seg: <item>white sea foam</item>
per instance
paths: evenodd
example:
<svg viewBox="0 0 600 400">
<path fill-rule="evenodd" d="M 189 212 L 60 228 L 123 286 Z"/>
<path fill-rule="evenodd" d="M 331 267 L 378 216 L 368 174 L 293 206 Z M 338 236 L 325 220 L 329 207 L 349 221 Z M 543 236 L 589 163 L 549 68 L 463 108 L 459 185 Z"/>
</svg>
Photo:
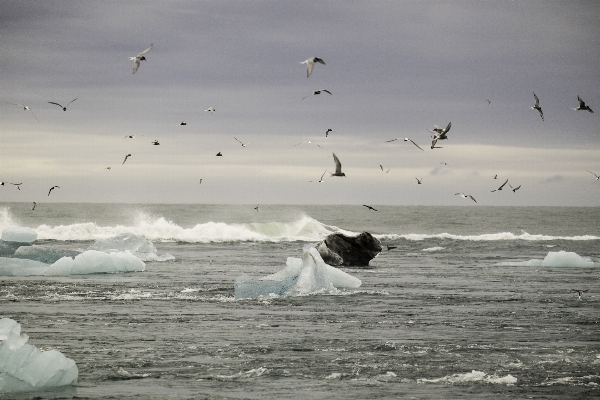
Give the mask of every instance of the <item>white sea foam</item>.
<svg viewBox="0 0 600 400">
<path fill-rule="evenodd" d="M 471 373 L 455 374 L 433 379 L 427 379 L 423 378 L 416 381 L 419 383 L 443 383 L 456 384 L 478 382 L 512 385 L 517 382 L 517 378 L 509 374 L 503 377 L 495 375 L 489 375 L 484 372 L 473 370 Z"/>
<path fill-rule="evenodd" d="M 421 250 L 424 252 L 429 252 L 440 251 L 445 249 L 445 247 L 442 247 L 438 246 L 436 247 L 432 247 Z"/>
</svg>

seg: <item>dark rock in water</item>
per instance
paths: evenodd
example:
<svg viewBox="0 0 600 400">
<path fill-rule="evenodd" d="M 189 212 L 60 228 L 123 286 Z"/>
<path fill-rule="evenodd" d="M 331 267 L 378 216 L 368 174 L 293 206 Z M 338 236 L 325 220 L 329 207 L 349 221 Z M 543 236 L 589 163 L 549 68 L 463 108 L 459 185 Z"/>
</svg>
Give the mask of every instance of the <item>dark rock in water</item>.
<svg viewBox="0 0 600 400">
<path fill-rule="evenodd" d="M 328 235 L 323 242 L 319 243 L 316 247 L 324 261 L 328 264 L 334 266 L 340 265 L 347 266 L 368 266 L 370 261 L 382 251 L 382 247 L 380 241 L 367 232 L 362 233 L 353 237 L 338 233 Z"/>
<path fill-rule="evenodd" d="M 12 256 L 19 247 L 24 246 L 31 245 L 27 243 L 12 242 L 0 240 L 0 257 L 8 257 Z"/>
<path fill-rule="evenodd" d="M 27 259 L 51 264 L 63 257 L 69 257 L 73 258 L 80 254 L 82 251 L 73 250 L 57 249 L 52 247 L 39 245 L 35 245 L 31 246 L 20 246 L 13 255 L 13 258 Z"/>
</svg>

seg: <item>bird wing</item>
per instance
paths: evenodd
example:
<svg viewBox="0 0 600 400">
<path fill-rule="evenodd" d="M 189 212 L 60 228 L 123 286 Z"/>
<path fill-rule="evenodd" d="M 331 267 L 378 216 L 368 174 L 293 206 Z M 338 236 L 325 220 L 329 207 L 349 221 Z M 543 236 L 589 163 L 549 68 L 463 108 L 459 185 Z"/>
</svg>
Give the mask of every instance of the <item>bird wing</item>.
<svg viewBox="0 0 600 400">
<path fill-rule="evenodd" d="M 515 192 L 522 186 L 520 185 L 512 190 L 514 191 L 512 192 Z"/>
<path fill-rule="evenodd" d="M 431 148 L 432 150 L 435 146 L 435 143 L 436 145 L 438 139 L 436 138 L 435 137 L 432 141 Z"/>
<path fill-rule="evenodd" d="M 321 59 L 316 57 L 312 58 L 314 59 L 314 62 L 318 62 L 324 65 L 326 65 L 324 61 Z"/>
<path fill-rule="evenodd" d="M 321 180 L 322 180 L 324 176 L 327 171 L 327 168 L 323 174 L 322 173 Z"/>
<path fill-rule="evenodd" d="M 544 119 L 543 113 L 541 109 L 542 108 L 538 108 L 538 111 L 542 119 L 543 121 Z"/>
<path fill-rule="evenodd" d="M 331 95 L 333 94 L 328 90 L 324 89 L 322 89 L 322 90 L 322 91 L 327 93 Z"/>
<path fill-rule="evenodd" d="M 153 45 L 152 43 L 149 47 L 142 52 L 137 55 L 136 58 L 140 58 L 146 54 L 152 49 Z"/>
<path fill-rule="evenodd" d="M 473 200 L 473 201 L 477 203 L 477 202 L 473 196 L 472 195 L 468 195 L 469 198 Z"/>
<path fill-rule="evenodd" d="M 390 140 L 384 142 L 392 142 L 397 140 L 400 138 L 397 138 Z"/>
<path fill-rule="evenodd" d="M 336 153 L 332 153 L 333 155 L 334 160 L 336 168 L 336 174 L 342 173 L 341 172 L 341 163 L 338 158 L 335 154 Z"/>
<path fill-rule="evenodd" d="M 132 60 L 134 61 L 134 65 L 132 74 L 135 74 L 137 71 L 140 65 L 140 59 L 137 57 L 136 57 Z"/>
<path fill-rule="evenodd" d="M 535 100 L 535 106 L 536 108 L 539 107 L 539 100 L 538 96 L 534 93 L 533 93 Z"/>
<path fill-rule="evenodd" d="M 592 174 L 597 178 L 599 177 L 599 176 L 592 172 L 588 170 L 585 170 L 588 172 Z"/>
<path fill-rule="evenodd" d="M 585 102 L 579 97 L 581 96 L 578 96 L 578 100 L 580 105 L 580 108 L 585 108 Z"/>
<path fill-rule="evenodd" d="M 243 145 L 243 143 L 235 137 L 234 138 L 235 140 L 239 142 L 239 143 Z"/>
<path fill-rule="evenodd" d="M 412 140 L 408 138 L 404 139 L 406 140 L 406 139 L 412 143 L 417 147 L 423 151 L 424 151 L 423 149 Z"/>
<path fill-rule="evenodd" d="M 444 135 L 445 134 L 450 130 L 451 126 L 451 122 L 449 122 L 449 123 L 445 129 L 443 131 Z"/>
<path fill-rule="evenodd" d="M 70 102 L 66 105 L 68 106 L 69 105 L 76 100 L 78 99 L 76 98 L 74 99 Z"/>
<path fill-rule="evenodd" d="M 311 59 L 309 59 L 304 62 L 305 63 L 307 64 L 307 78 L 309 77 L 312 72 L 314 64 L 314 61 Z"/>
<path fill-rule="evenodd" d="M 62 108 L 64 108 L 61 104 L 54 102 L 48 102 L 48 103 L 57 105 L 58 106 Z"/>
<path fill-rule="evenodd" d="M 506 179 L 506 181 L 500 186 L 498 190 L 500 190 L 508 183 L 508 179 Z"/>
</svg>

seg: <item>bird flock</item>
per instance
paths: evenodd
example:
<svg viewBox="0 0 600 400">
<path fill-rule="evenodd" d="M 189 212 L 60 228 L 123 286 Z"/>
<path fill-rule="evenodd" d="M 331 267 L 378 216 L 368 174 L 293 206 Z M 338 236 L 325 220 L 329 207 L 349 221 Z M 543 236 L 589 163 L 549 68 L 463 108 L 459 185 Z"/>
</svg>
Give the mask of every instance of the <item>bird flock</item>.
<svg viewBox="0 0 600 400">
<path fill-rule="evenodd" d="M 445 128 L 435 125 L 433 129 L 426 129 L 432 134 L 430 150 L 444 148 L 437 145 L 439 141 L 448 140 L 448 135 L 453 123 L 449 122 Z M 133 63 L 132 75 L 138 72 L 142 61 L 146 61 L 146 55 L 154 48 L 152 43 L 148 48 L 133 57 L 128 57 Z M 316 57 L 311 57 L 299 63 L 306 66 L 306 77 L 310 78 L 316 64 L 327 65 L 323 59 Z M 336 154 L 332 153 L 335 171 L 330 173 L 330 177 L 344 177 L 347 175 L 342 170 L 342 163 Z M 531 109 L 536 110 L 544 122 L 544 115 L 540 103 L 539 97 L 533 92 L 535 102 Z M 593 113 L 592 109 L 577 95 L 579 106 L 571 109 L 579 111 L 586 111 Z M 521 184 L 514 187 L 506 180 L 497 188 L 490 191 L 493 192 L 501 191 L 508 184 L 514 194 L 521 188 Z M 405 142 L 409 142 L 422 151 L 426 151 L 410 138 L 395 138 L 385 141 L 385 143 L 395 142 L 401 139 Z M 63 106 L 60 102 L 48 101 L 49 104 L 56 105 L 66 112 L 68 107 L 78 99 L 75 98 Z M 327 89 L 319 89 L 301 98 L 304 100 L 308 97 L 324 93 L 332 95 L 331 91 Z M 29 106 L 19 103 L 10 103 L 30 112 L 36 121 L 40 122 Z M 470 194 L 459 192 L 454 194 L 477 203 L 476 199 Z M 295 145 L 314 144 L 323 150 L 325 150 L 322 146 L 307 139 Z M 15 186 L 19 191 L 22 183 L 0 182 L 0 186 L 7 184 Z M 244 142 L 234 136 L 233 138 L 244 148 L 253 142 Z M 124 165 L 133 154 L 128 152 L 120 165 Z M 217 112 L 215 108 L 211 106 L 204 111 L 210 114 Z M 317 183 L 324 183 L 324 176 L 328 171 L 326 168 Z M 49 188 L 48 197 L 54 189 L 61 188 L 57 184 Z M 329 127 L 325 132 L 325 139 L 334 131 Z M 159 140 L 152 140 L 151 145 L 156 146 L 160 145 Z M 382 164 L 378 164 L 382 172 L 388 173 L 390 169 L 385 170 Z M 594 175 L 596 180 L 600 180 L 600 176 L 591 171 L 585 170 Z M 378 211 L 369 205 L 362 205 L 371 211 Z M 418 185 L 423 184 L 423 179 L 415 177 Z M 137 135 L 126 135 L 125 139 L 134 139 Z M 223 158 L 223 153 L 219 151 L 215 156 Z M 181 121 L 178 126 L 186 126 L 187 122 Z M 38 203 L 33 202 L 33 211 Z M 487 104 L 491 105 L 491 100 L 486 99 Z M 254 209 L 259 212 L 258 204 Z M 110 166 L 104 168 L 110 172 Z M 497 180 L 497 174 L 492 178 Z M 448 165 L 442 161 L 441 165 Z"/>
</svg>

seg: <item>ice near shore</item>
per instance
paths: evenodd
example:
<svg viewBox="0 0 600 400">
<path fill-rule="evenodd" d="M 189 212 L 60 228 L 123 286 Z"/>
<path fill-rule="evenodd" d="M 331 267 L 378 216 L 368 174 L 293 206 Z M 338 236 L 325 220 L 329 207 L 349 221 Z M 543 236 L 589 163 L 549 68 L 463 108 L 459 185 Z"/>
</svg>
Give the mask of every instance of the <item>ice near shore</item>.
<svg viewBox="0 0 600 400">
<path fill-rule="evenodd" d="M 0 323 L 0 393 L 10 393 L 35 390 L 76 384 L 78 377 L 78 368 L 75 362 L 57 350 L 41 351 L 36 347 L 26 343 L 29 339 L 27 334 L 21 334 L 21 325 L 9 318 L 1 318 Z"/>
<path fill-rule="evenodd" d="M 261 296 L 275 295 L 282 296 L 293 296 L 304 295 L 317 292 L 333 292 L 339 289 L 354 289 L 359 287 L 362 283 L 359 279 L 325 263 L 316 249 L 312 247 L 304 251 L 302 259 L 289 257 L 287 261 L 287 265 L 283 270 L 259 279 L 252 278 L 246 275 L 239 276 L 235 284 L 235 299 L 255 298 Z"/>
<path fill-rule="evenodd" d="M 539 259 L 533 259 L 528 261 L 518 262 L 505 262 L 499 263 L 499 265 L 512 266 L 546 267 L 571 267 L 590 268 L 599 266 L 600 264 L 588 258 L 583 257 L 573 252 L 567 252 L 562 250 L 557 252 L 549 252 L 543 260 Z"/>
<path fill-rule="evenodd" d="M 2 235 L 1 237 L 2 241 L 8 242 L 31 243 L 37 239 L 37 232 L 31 228 L 14 226 L 13 227 L 9 227 L 2 230 Z"/>
</svg>

